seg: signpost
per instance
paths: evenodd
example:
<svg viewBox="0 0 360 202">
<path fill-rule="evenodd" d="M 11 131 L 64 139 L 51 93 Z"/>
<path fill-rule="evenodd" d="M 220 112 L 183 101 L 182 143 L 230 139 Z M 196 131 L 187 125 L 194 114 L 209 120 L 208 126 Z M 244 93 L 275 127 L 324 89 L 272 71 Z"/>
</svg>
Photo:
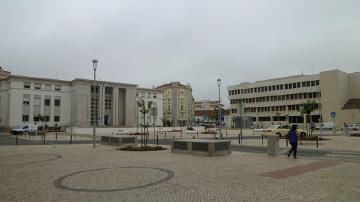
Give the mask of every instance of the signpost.
<svg viewBox="0 0 360 202">
<path fill-rule="evenodd" d="M 333 135 L 336 135 L 336 123 L 335 125 L 336 112 L 331 112 L 331 116 L 333 119 L 334 126 L 333 131 Z"/>
</svg>

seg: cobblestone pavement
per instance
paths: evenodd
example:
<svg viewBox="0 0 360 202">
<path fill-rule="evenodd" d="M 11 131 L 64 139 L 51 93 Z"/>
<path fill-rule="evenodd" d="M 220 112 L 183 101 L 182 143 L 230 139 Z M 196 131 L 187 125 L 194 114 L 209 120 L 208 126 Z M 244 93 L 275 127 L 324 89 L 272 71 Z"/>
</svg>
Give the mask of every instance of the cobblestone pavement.
<svg viewBox="0 0 360 202">
<path fill-rule="evenodd" d="M 263 153 L 253 153 L 233 151 L 231 155 L 214 157 L 199 156 L 171 153 L 170 150 L 147 152 L 136 152 L 120 151 L 115 147 L 98 145 L 95 150 L 89 145 L 40 145 L 0 146 L 0 201 L 167 201 L 312 201 L 359 201 L 360 196 L 359 175 L 360 163 L 356 162 L 338 161 L 333 164 L 324 162 L 320 159 L 314 159 L 310 157 L 303 157 L 296 160 L 282 155 L 275 157 L 270 157 Z M 280 179 L 265 175 L 268 173 L 284 170 L 291 171 L 294 167 L 293 172 Z M 70 189 L 60 188 L 59 184 Z"/>
</svg>

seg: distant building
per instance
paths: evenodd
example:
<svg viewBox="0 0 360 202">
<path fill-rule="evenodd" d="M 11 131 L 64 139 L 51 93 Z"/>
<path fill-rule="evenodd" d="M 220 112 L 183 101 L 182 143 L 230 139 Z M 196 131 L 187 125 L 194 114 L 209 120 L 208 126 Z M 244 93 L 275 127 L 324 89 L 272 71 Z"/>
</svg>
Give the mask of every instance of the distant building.
<svg viewBox="0 0 360 202">
<path fill-rule="evenodd" d="M 135 126 L 136 94 L 136 85 L 104 81 L 97 81 L 95 92 L 93 86 L 93 80 L 77 79 L 71 81 L 43 78 L 12 75 L 1 69 L 0 88 L 0 126 L 11 127 L 17 127 L 29 122 L 33 123 L 38 122 L 43 118 L 46 123 L 50 126 L 57 124 L 60 126 L 65 126 L 76 125 L 80 127 L 90 127 L 95 120 L 98 126 L 105 127 Z"/>
<path fill-rule="evenodd" d="M 4 68 L 0 67 L 0 79 L 2 79 L 7 77 L 12 73 L 10 72 L 9 72 L 2 69 Z"/>
<path fill-rule="evenodd" d="M 336 115 L 335 121 L 337 128 L 345 122 L 360 122 L 360 72 L 351 73 L 347 73 L 337 70 L 331 71 L 325 71 L 315 75 L 300 75 L 257 81 L 254 83 L 241 83 L 237 85 L 228 86 L 231 114 L 234 119 L 240 116 L 250 117 L 256 127 L 266 127 L 275 124 L 292 124 L 294 123 L 302 125 L 304 122 L 304 115 L 300 113 L 300 109 L 303 103 L 309 100 L 316 102 L 316 110 L 311 113 L 311 120 L 316 123 L 321 122 L 321 116 L 324 123 L 333 121 L 331 114 Z"/>
<path fill-rule="evenodd" d="M 164 120 L 169 121 L 171 126 L 184 126 L 193 124 L 194 114 L 194 99 L 192 95 L 192 89 L 190 85 L 184 85 L 179 82 L 172 82 L 170 83 L 161 85 L 155 88 L 163 91 L 164 99 L 164 114 L 163 116 Z"/>
<path fill-rule="evenodd" d="M 163 91 L 154 89 L 141 88 L 137 88 L 136 91 L 136 101 L 140 101 L 142 98 L 147 104 L 150 100 L 152 103 L 152 108 L 145 118 L 145 124 L 153 125 L 154 124 L 157 126 L 163 126 L 162 117 L 163 119 Z M 143 114 L 139 112 L 138 106 L 136 104 L 136 110 L 137 114 L 136 115 L 136 119 L 137 125 L 144 124 Z"/>
</svg>

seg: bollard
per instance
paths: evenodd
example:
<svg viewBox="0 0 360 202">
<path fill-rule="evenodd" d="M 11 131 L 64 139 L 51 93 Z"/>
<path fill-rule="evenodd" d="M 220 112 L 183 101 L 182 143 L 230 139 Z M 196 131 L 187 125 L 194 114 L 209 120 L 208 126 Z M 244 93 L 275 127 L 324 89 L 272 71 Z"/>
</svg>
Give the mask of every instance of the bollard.
<svg viewBox="0 0 360 202">
<path fill-rule="evenodd" d="M 238 142 L 240 145 L 240 133 L 238 136 Z"/>
<path fill-rule="evenodd" d="M 263 134 L 261 134 L 262 144 L 263 147 Z"/>
<path fill-rule="evenodd" d="M 197 139 L 198 137 L 199 132 L 197 130 Z"/>
<path fill-rule="evenodd" d="M 158 133 L 156 136 L 156 145 L 158 145 Z"/>
<path fill-rule="evenodd" d="M 70 136 L 70 144 L 72 144 L 72 133 Z"/>
<path fill-rule="evenodd" d="M 16 134 L 16 145 L 18 145 L 18 134 Z"/>
<path fill-rule="evenodd" d="M 316 148 L 318 148 L 319 135 L 318 137 L 317 135 L 316 142 Z"/>
<path fill-rule="evenodd" d="M 165 132 L 165 141 L 166 139 L 166 130 Z"/>
<path fill-rule="evenodd" d="M 44 132 L 43 137 L 43 145 L 45 145 L 45 136 L 46 132 Z"/>
<path fill-rule="evenodd" d="M 182 130 L 180 131 L 181 133 L 181 138 L 182 136 Z"/>
</svg>

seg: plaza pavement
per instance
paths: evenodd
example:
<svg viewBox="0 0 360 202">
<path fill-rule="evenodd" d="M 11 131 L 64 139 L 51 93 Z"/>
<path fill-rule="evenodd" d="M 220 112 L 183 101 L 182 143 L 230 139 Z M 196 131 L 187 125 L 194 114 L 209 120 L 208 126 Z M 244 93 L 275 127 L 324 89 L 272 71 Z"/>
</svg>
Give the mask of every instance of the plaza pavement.
<svg viewBox="0 0 360 202">
<path fill-rule="evenodd" d="M 91 144 L 79 144 L 67 145 L 38 145 L 0 146 L 0 201 L 360 201 L 360 161 L 352 161 L 332 160 L 308 157 L 301 157 L 296 160 L 283 155 L 270 157 L 263 153 L 253 153 L 233 151 L 231 155 L 214 157 L 198 156 L 171 153 L 170 150 L 146 152 L 137 152 L 119 151 L 117 147 L 97 145 L 94 150 Z"/>
</svg>

